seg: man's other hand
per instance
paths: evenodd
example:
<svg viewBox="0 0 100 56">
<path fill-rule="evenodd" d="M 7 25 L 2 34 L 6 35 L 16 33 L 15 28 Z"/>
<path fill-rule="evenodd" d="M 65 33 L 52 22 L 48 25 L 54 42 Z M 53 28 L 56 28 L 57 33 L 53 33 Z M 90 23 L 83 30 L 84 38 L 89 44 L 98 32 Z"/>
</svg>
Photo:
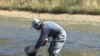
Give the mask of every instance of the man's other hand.
<svg viewBox="0 0 100 56">
<path fill-rule="evenodd" d="M 48 38 L 45 38 L 41 45 L 41 46 L 45 46 L 49 40 Z"/>
</svg>

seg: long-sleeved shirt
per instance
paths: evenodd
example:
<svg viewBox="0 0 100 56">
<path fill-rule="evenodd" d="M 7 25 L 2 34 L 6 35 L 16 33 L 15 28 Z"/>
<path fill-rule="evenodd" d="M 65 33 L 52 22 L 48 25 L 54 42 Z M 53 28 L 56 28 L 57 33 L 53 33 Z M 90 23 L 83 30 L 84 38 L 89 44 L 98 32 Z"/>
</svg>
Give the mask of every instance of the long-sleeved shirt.
<svg viewBox="0 0 100 56">
<path fill-rule="evenodd" d="M 37 43 L 37 46 L 41 45 L 40 44 L 45 38 L 52 37 L 52 39 L 56 38 L 58 36 L 56 35 L 62 34 L 62 36 L 65 31 L 62 27 L 54 22 L 48 21 L 46 21 L 42 23 L 41 32 L 40 38 L 39 39 Z M 60 40 L 59 38 L 58 40 Z"/>
</svg>

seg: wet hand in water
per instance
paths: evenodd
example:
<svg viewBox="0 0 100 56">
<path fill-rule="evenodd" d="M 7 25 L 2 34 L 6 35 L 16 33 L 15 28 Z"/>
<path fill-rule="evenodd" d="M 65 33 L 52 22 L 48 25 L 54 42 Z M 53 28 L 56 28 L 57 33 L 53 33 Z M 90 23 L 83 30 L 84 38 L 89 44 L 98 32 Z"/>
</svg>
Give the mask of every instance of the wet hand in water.
<svg viewBox="0 0 100 56">
<path fill-rule="evenodd" d="M 34 48 L 33 45 L 29 45 L 31 46 L 26 46 L 24 49 L 25 53 L 28 53 L 26 54 L 31 53 L 32 53 L 37 51 L 38 50 Z"/>
</svg>

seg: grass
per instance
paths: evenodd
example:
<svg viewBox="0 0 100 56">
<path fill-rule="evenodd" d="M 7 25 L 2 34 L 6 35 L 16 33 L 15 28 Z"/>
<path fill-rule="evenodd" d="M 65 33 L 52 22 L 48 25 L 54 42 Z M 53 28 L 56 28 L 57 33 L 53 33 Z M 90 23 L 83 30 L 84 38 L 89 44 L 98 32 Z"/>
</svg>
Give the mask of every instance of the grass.
<svg viewBox="0 0 100 56">
<path fill-rule="evenodd" d="M 87 14 L 100 14 L 100 1 L 98 0 L 0 0 L 0 7 L 1 9 L 14 10 L 12 9 L 19 10 L 27 10 L 35 12 L 39 12 L 39 13 L 43 12 L 44 14 L 44 12 L 55 13 L 69 13 L 74 14 L 78 13 Z"/>
</svg>

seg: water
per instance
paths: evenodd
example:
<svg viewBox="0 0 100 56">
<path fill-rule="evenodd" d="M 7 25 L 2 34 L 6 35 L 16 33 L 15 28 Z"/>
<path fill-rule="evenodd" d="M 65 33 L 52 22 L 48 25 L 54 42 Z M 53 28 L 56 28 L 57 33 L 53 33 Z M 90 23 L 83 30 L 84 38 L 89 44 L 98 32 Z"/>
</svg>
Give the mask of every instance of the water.
<svg viewBox="0 0 100 56">
<path fill-rule="evenodd" d="M 35 45 L 36 41 L 38 38 L 40 34 L 39 32 L 34 30 L 35 29 L 31 29 L 31 25 L 30 21 L 16 20 L 12 18 L 13 19 L 9 19 L 5 17 L 1 17 L 0 20 L 0 55 L 5 54 L 9 55 L 14 54 L 18 52 L 23 52 L 23 48 L 28 45 Z M 100 46 L 99 44 L 100 42 L 100 33 L 98 32 L 87 32 L 89 31 L 85 32 L 73 31 L 67 31 L 66 29 L 67 37 L 68 37 L 66 42 L 64 46 L 64 48 L 73 48 L 82 49 L 86 48 L 91 49 L 99 50 Z"/>
<path fill-rule="evenodd" d="M 86 32 L 82 33 L 84 32 L 80 33 L 82 32 L 68 32 L 68 38 L 66 43 L 67 43 L 66 47 L 72 48 L 70 47 L 75 48 L 94 48 L 99 49 L 100 47 L 99 42 L 100 44 L 100 33 Z"/>
</svg>

